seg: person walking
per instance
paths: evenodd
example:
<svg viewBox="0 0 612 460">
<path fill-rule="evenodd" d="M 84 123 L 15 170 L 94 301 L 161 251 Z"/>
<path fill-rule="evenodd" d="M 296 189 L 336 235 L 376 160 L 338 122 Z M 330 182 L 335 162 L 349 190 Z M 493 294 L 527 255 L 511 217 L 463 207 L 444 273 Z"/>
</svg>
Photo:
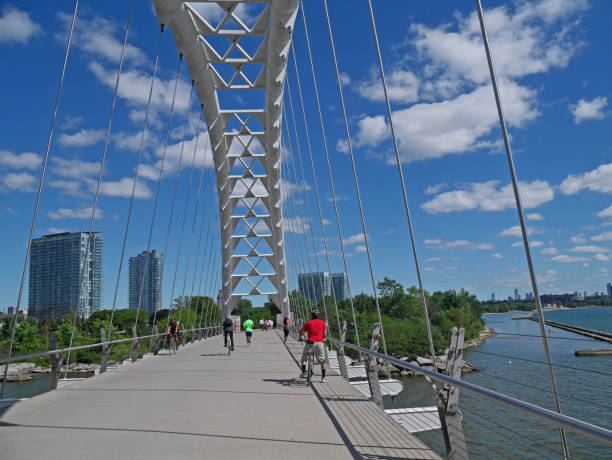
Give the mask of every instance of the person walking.
<svg viewBox="0 0 612 460">
<path fill-rule="evenodd" d="M 285 316 L 283 320 L 283 326 L 284 338 L 284 342 L 287 342 L 290 329 L 291 322 L 288 316 Z"/>
<path fill-rule="evenodd" d="M 252 338 L 254 324 L 249 315 L 247 318 L 243 325 L 245 331 L 247 347 L 251 342 L 251 338 Z"/>
</svg>

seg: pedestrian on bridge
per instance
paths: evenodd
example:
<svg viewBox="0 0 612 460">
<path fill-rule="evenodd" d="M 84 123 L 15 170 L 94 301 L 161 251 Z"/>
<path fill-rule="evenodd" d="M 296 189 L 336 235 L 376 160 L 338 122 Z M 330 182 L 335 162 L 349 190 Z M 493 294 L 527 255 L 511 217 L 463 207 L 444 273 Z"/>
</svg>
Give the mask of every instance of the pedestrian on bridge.
<svg viewBox="0 0 612 460">
<path fill-rule="evenodd" d="M 245 331 L 247 346 L 251 343 L 251 341 L 253 330 L 254 324 L 249 315 L 243 325 Z"/>
</svg>

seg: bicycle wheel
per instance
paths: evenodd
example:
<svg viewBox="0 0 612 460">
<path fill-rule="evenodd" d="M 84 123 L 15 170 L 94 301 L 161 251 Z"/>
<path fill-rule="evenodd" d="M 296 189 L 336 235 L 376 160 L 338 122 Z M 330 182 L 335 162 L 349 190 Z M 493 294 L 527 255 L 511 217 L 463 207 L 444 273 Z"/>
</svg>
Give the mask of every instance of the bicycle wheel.
<svg viewBox="0 0 612 460">
<path fill-rule="evenodd" d="M 309 354 L 307 358 L 307 386 L 310 386 L 312 381 L 313 369 L 313 358 L 312 354 Z"/>
</svg>

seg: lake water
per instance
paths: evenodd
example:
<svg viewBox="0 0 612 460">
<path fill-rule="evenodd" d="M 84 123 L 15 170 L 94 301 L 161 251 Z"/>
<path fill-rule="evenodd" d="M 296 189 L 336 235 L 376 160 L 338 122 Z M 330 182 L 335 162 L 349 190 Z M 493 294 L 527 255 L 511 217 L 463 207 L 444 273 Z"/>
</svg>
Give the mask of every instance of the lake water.
<svg viewBox="0 0 612 460">
<path fill-rule="evenodd" d="M 466 351 L 465 359 L 478 367 L 479 371 L 462 377 L 467 381 L 551 409 L 553 404 L 548 373 L 539 332 L 539 324 L 532 321 L 511 319 L 525 313 L 509 313 L 485 316 L 486 327 L 493 327 L 498 334 L 474 350 Z M 459 400 L 470 458 L 523 459 L 562 458 L 558 430 L 547 424 L 536 421 L 518 412 L 462 392 Z M 574 350 L 588 348 L 608 348 L 612 345 L 547 326 L 552 361 L 554 366 L 562 413 L 612 430 L 612 356 L 575 357 Z M 546 312 L 544 318 L 612 333 L 612 307 L 573 310 L 561 310 Z M 428 406 L 434 405 L 432 388 L 421 378 L 405 378 L 405 391 L 397 398 L 395 407 Z M 571 457 L 575 459 L 612 459 L 612 449 L 573 433 L 566 433 Z M 440 431 L 417 434 L 421 439 L 441 453 L 445 450 Z M 523 362 L 520 358 L 538 362 Z"/>
</svg>

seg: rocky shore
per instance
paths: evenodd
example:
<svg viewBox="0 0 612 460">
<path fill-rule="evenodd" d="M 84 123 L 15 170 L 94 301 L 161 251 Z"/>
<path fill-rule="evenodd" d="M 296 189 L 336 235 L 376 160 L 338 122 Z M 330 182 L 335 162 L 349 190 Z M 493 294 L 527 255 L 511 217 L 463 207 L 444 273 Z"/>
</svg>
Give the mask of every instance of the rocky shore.
<svg viewBox="0 0 612 460">
<path fill-rule="evenodd" d="M 14 382 L 29 381 L 36 378 L 37 374 L 50 373 L 52 368 L 48 367 L 36 367 L 34 363 L 13 363 L 8 365 L 7 382 Z M 70 363 L 68 371 L 71 373 L 76 373 L 89 374 L 94 373 L 100 368 L 100 364 Z M 0 366 L 0 381 L 3 381 L 4 371 L 4 366 Z M 61 372 L 65 372 L 65 366 L 62 365 Z"/>
<path fill-rule="evenodd" d="M 495 331 L 491 328 L 486 328 L 480 332 L 479 337 L 470 341 L 465 343 L 464 349 L 474 348 L 480 345 L 489 338 L 496 335 Z M 418 356 L 415 358 L 403 357 L 401 360 L 420 366 L 430 370 L 434 369 L 433 359 L 429 356 Z M 390 364 L 391 375 L 394 377 L 419 377 L 424 375 L 405 368 L 399 368 Z M 449 349 L 446 349 L 444 354 L 436 357 L 438 371 L 443 373 L 446 369 Z M 464 360 L 463 362 L 462 371 L 463 374 L 473 372 L 478 370 L 474 365 Z M 378 363 L 378 372 L 380 377 L 386 377 L 387 373 L 386 366 L 382 363 Z"/>
</svg>

